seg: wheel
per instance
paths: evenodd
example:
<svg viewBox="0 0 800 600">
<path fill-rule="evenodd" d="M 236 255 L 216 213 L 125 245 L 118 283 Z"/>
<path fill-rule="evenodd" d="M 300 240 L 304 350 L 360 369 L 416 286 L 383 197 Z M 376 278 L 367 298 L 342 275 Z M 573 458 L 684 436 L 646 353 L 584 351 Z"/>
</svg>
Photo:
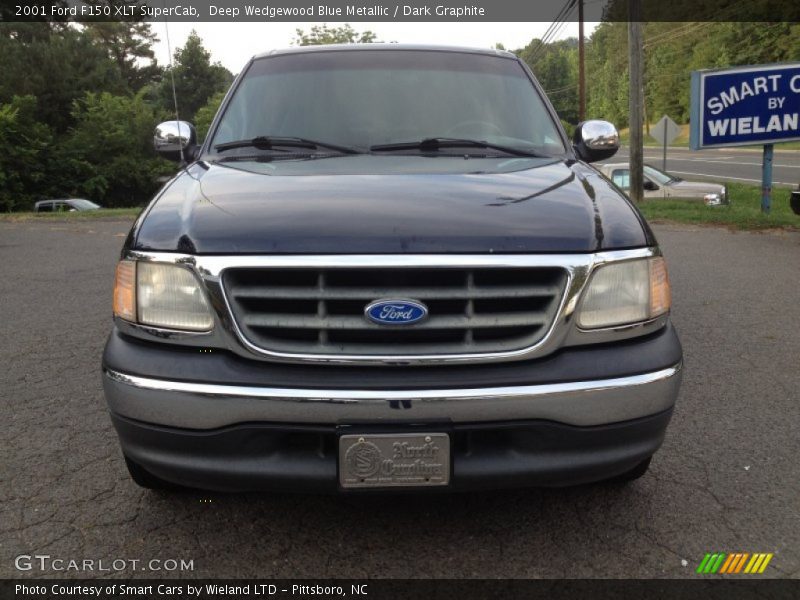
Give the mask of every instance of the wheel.
<svg viewBox="0 0 800 600">
<path fill-rule="evenodd" d="M 644 460 L 628 471 L 627 471 L 608 480 L 609 482 L 616 483 L 627 483 L 635 480 L 643 476 L 647 471 L 651 463 L 652 457 L 649 457 Z"/>
<path fill-rule="evenodd" d="M 146 489 L 170 491 L 177 491 L 187 489 L 179 485 L 169 482 L 157 477 L 149 472 L 140 465 L 126 456 L 124 456 L 125 462 L 130 475 L 134 482 L 141 487 Z"/>
</svg>

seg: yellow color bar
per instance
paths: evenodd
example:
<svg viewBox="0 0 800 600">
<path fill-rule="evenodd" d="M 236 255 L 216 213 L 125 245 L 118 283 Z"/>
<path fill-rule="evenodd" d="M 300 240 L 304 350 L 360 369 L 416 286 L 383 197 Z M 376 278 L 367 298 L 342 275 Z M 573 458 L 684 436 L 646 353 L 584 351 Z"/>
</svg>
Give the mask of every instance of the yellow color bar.
<svg viewBox="0 0 800 600">
<path fill-rule="evenodd" d="M 758 560 L 759 559 L 759 555 L 760 554 L 757 553 L 753 554 L 751 559 L 747 565 L 744 571 L 744 573 L 751 573 L 752 570 L 755 564 Z"/>
<path fill-rule="evenodd" d="M 753 558 L 745 569 L 745 573 L 756 573 L 759 567 L 765 556 L 764 554 L 760 553 L 753 554 Z"/>
<path fill-rule="evenodd" d="M 773 557 L 775 555 L 772 553 L 767 553 L 764 560 L 762 563 L 758 571 L 758 573 L 763 573 L 769 563 Z"/>
</svg>

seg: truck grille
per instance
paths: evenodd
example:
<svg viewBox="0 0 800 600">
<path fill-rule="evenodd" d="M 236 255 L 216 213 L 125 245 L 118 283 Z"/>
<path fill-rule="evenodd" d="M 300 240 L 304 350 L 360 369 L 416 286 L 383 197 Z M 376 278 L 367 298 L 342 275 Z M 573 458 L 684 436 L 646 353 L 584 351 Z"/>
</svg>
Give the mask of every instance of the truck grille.
<svg viewBox="0 0 800 600">
<path fill-rule="evenodd" d="M 232 268 L 224 271 L 222 281 L 235 320 L 245 339 L 260 349 L 279 353 L 377 356 L 396 355 L 459 354 L 506 352 L 533 346 L 543 338 L 554 319 L 566 286 L 567 272 L 562 268 L 537 267 L 533 268 L 437 268 L 433 269 L 385 268 L 301 269 L 279 268 Z M 365 306 L 378 299 L 406 299 L 420 301 L 428 307 L 429 317 L 421 322 L 400 327 L 387 327 L 370 322 L 364 316 Z"/>
</svg>

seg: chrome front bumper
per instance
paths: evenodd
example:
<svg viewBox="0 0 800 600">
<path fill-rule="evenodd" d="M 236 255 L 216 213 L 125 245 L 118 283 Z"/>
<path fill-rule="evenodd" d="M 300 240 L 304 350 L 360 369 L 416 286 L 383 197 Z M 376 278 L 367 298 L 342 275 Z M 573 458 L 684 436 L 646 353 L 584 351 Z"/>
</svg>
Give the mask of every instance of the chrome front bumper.
<svg viewBox="0 0 800 600">
<path fill-rule="evenodd" d="M 110 410 L 117 415 L 149 424 L 203 430 L 250 422 L 309 424 L 380 423 L 442 421 L 461 423 L 537 420 L 545 420 L 577 426 L 605 425 L 649 416 L 673 408 L 680 386 L 682 364 L 678 363 L 671 367 L 636 375 L 615 378 L 546 384 L 468 389 L 422 390 L 342 390 L 279 388 L 185 382 L 134 376 L 108 368 L 104 368 L 103 383 Z"/>
</svg>

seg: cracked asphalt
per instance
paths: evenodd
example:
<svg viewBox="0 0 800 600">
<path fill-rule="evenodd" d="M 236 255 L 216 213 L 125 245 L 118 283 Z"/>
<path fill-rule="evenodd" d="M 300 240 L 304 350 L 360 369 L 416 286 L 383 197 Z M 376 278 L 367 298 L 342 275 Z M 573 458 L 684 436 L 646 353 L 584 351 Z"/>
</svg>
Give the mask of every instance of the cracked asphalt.
<svg viewBox="0 0 800 600">
<path fill-rule="evenodd" d="M 101 576 L 100 572 L 17 571 L 15 556 L 41 554 L 67 559 L 181 559 L 194 561 L 191 573 L 122 570 L 116 576 L 262 577 L 266 578 L 379 577 L 691 577 L 706 551 L 775 552 L 764 576 L 800 578 L 800 233 L 742 233 L 673 225 L 655 227 L 669 263 L 674 293 L 673 318 L 685 348 L 685 373 L 681 396 L 664 445 L 644 478 L 627 486 L 597 485 L 574 488 L 428 497 L 394 496 L 352 499 L 320 496 L 159 493 L 138 489 L 128 477 L 106 409 L 100 382 L 100 354 L 109 329 L 112 270 L 130 222 L 97 220 L 0 222 L 0 415 L 0 577 Z"/>
</svg>

